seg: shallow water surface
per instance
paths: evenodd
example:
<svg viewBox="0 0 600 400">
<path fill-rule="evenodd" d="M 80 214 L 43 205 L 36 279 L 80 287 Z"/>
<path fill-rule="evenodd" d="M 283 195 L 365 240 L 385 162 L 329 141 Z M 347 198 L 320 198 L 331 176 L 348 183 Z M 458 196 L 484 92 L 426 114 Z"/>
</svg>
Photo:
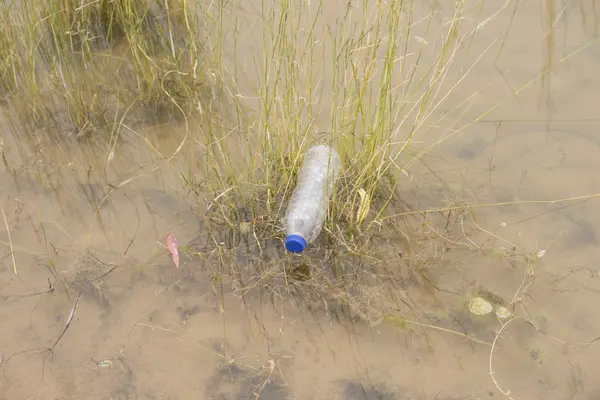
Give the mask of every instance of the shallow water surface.
<svg viewBox="0 0 600 400">
<path fill-rule="evenodd" d="M 599 260 L 600 210 L 594 194 L 600 192 L 600 144 L 597 105 L 600 100 L 598 21 L 593 1 L 547 2 L 520 2 L 517 10 L 487 1 L 472 17 L 482 20 L 501 10 L 469 47 L 471 56 L 482 54 L 495 39 L 498 44 L 483 56 L 454 90 L 455 103 L 477 94 L 469 106 L 451 114 L 453 103 L 443 103 L 435 114 L 451 113 L 416 138 L 422 149 L 448 136 L 422 159 L 406 166 L 407 175 L 400 179 L 400 190 L 417 210 L 447 206 L 449 192 L 480 206 L 474 210 L 480 233 L 460 238 L 446 262 L 432 263 L 430 275 L 438 290 L 435 302 L 409 286 L 397 296 L 414 295 L 422 318 L 389 325 L 347 320 L 333 309 L 304 307 L 269 292 L 243 300 L 241 290 L 227 290 L 196 255 L 203 252 L 253 261 L 254 243 L 243 230 L 212 244 L 199 206 L 181 178 L 188 167 L 199 168 L 194 151 L 186 149 L 172 163 L 158 159 L 141 138 L 134 139 L 109 162 L 102 152 L 84 154 L 64 148 L 22 142 L 15 126 L 3 118 L 3 148 L 8 162 L 0 175 L 2 213 L 0 243 L 4 248 L 0 273 L 1 399 L 406 399 L 417 400 L 536 399 L 599 399 L 600 385 L 595 373 L 600 367 L 600 277 Z M 230 9 L 239 25 L 237 61 L 240 74 L 240 93 L 252 108 L 252 54 L 261 54 L 260 1 Z M 505 326 L 493 316 L 474 317 L 464 304 L 468 294 L 492 296 L 522 315 Z M 183 128 L 167 125 L 144 132 L 162 154 L 172 154 L 184 138 Z M 183 249 L 180 269 L 175 268 L 166 249 L 166 237 L 174 231 Z M 510 254 L 540 256 L 530 269 Z M 232 255 L 223 249 L 232 243 L 247 243 L 246 251 Z M 280 248 L 275 244 L 267 251 L 276 268 Z M 337 0 L 323 13 L 336 15 Z M 477 119 L 464 130 L 452 131 Z M 325 91 L 322 102 L 331 101 Z"/>
</svg>

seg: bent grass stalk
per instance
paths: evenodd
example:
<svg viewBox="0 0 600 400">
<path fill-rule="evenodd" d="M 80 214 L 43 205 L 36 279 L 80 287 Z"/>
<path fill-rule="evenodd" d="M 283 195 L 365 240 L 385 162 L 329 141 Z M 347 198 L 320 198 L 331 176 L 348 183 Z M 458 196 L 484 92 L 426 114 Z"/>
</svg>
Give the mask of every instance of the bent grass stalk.
<svg viewBox="0 0 600 400">
<path fill-rule="evenodd" d="M 3 218 L 7 232 L 9 246 L 10 248 L 11 257 L 13 265 L 13 270 L 14 274 L 18 276 L 18 271 L 16 262 L 15 253 L 12 241 L 12 238 L 10 230 L 4 209 L 2 203 L 0 203 L 0 210 L 2 213 Z"/>
</svg>

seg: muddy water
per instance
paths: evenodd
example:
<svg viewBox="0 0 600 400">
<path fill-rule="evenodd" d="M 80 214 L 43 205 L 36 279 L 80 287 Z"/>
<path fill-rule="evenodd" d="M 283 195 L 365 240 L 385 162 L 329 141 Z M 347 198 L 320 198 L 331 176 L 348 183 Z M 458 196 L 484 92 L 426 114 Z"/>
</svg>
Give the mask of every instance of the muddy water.
<svg viewBox="0 0 600 400">
<path fill-rule="evenodd" d="M 486 53 L 455 89 L 454 101 L 440 105 L 439 116 L 454 109 L 456 103 L 475 94 L 474 100 L 419 135 L 422 149 L 441 141 L 425 158 L 427 168 L 416 162 L 405 165 L 409 176 L 401 180 L 404 195 L 421 209 L 445 206 L 447 193 L 476 204 L 510 203 L 476 209 L 479 234 L 456 238 L 451 261 L 430 266 L 443 303 L 426 310 L 426 326 L 407 323 L 402 332 L 383 325 L 345 324 L 324 314 L 311 314 L 278 298 L 249 304 L 240 302 L 239 293 L 220 292 L 220 285 L 199 260 L 183 252 L 179 270 L 174 267 L 163 244 L 172 230 L 182 246 L 206 241 L 198 203 L 179 178 L 189 165 L 199 168 L 191 145 L 169 162 L 156 155 L 172 155 L 185 136 L 182 128 L 164 127 L 143 130 L 112 157 L 106 147 L 92 145 L 73 151 L 69 146 L 27 141 L 8 120 L 3 121 L 3 146 L 8 163 L 0 178 L 3 217 L 0 243 L 4 248 L 0 275 L 1 399 L 27 399 L 416 399 L 463 400 L 511 397 L 515 399 L 600 399 L 600 384 L 595 377 L 600 351 L 594 340 L 600 335 L 598 266 L 600 213 L 597 200 L 583 196 L 600 192 L 596 104 L 600 87 L 596 72 L 600 49 L 594 42 L 598 27 L 592 1 L 520 4 L 512 20 L 512 4 L 482 28 L 469 53 L 476 59 L 496 38 L 501 43 L 510 24 L 505 43 Z M 484 290 L 495 294 L 522 316 L 504 327 L 492 317 L 474 318 L 464 307 L 465 294 Z M 240 70 L 251 68 L 250 54 L 263 50 L 258 22 L 260 5 L 251 2 L 242 10 L 234 10 L 240 23 Z M 480 15 L 478 6 L 472 17 L 484 20 L 503 6 L 487 2 Z M 536 254 L 545 251 L 532 270 L 519 260 L 524 253 Z M 515 95 L 510 95 L 556 63 L 554 70 Z M 252 80 L 242 82 L 241 94 L 251 96 Z M 533 200 L 571 199 L 552 204 Z M 563 61 L 569 55 L 589 43 L 585 49 Z M 155 145 L 156 152 L 148 148 L 146 138 Z M 75 317 L 68 318 L 77 303 Z"/>
</svg>

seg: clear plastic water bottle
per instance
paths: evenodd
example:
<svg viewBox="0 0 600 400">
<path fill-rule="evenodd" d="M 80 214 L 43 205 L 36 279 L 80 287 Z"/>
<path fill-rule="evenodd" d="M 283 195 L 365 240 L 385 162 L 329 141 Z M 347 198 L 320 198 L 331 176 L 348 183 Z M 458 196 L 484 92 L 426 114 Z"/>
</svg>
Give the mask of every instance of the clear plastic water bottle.
<svg viewBox="0 0 600 400">
<path fill-rule="evenodd" d="M 293 253 L 300 253 L 306 248 L 307 244 L 315 240 L 320 233 L 327 213 L 329 199 L 339 172 L 341 164 L 340 158 L 335 149 L 322 145 L 311 148 L 307 153 L 299 174 L 297 184 L 292 194 L 284 220 L 287 237 L 285 243 L 287 250 Z"/>
</svg>

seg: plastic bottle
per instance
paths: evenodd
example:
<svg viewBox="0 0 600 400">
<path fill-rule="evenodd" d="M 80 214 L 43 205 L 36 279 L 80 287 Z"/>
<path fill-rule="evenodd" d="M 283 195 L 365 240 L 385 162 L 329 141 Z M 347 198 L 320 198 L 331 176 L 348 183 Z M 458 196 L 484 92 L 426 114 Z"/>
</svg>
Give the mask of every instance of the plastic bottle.
<svg viewBox="0 0 600 400">
<path fill-rule="evenodd" d="M 327 146 L 322 145 L 311 148 L 307 153 L 299 174 L 297 184 L 292 194 L 284 220 L 287 237 L 285 243 L 287 250 L 293 253 L 301 253 L 309 243 L 316 239 L 322 229 L 327 212 L 329 200 L 331 194 L 340 169 L 341 163 L 338 153 L 333 149 Z"/>
</svg>

